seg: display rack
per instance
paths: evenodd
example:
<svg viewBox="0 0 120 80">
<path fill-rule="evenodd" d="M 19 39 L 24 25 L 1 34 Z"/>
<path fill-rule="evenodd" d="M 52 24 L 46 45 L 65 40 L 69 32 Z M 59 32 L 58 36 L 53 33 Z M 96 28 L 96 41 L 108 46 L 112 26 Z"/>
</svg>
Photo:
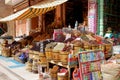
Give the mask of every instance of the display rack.
<svg viewBox="0 0 120 80">
<path fill-rule="evenodd" d="M 68 64 L 64 64 L 61 62 L 55 62 L 54 60 L 50 60 L 49 62 L 48 60 L 47 70 L 55 65 L 56 65 L 62 68 L 66 68 L 68 71 L 68 80 L 71 80 L 72 78 L 72 70 L 70 69 L 74 69 L 77 65 L 76 63 L 69 65 L 69 64 L 74 62 L 69 62 L 68 60 Z M 49 65 L 52 64 L 52 66 Z M 69 55 L 68 54 L 68 56 L 69 56 Z"/>
<path fill-rule="evenodd" d="M 78 58 L 80 73 L 80 80 L 102 80 L 101 69 L 100 65 L 102 65 L 100 64 L 104 62 L 104 53 L 100 50 L 95 50 L 93 51 L 84 51 L 79 53 Z"/>
</svg>

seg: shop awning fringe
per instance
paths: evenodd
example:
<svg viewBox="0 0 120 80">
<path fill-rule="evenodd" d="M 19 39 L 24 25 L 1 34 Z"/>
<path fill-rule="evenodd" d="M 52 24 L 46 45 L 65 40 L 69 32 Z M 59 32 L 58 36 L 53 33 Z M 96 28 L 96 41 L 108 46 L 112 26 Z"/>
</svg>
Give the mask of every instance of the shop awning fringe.
<svg viewBox="0 0 120 80">
<path fill-rule="evenodd" d="M 47 12 L 52 10 L 56 8 L 56 6 L 60 5 L 61 4 L 62 4 L 68 0 L 46 0 L 44 1 L 43 1 L 37 4 L 24 9 L 20 11 L 8 16 L 4 18 L 2 18 L 1 17 L 0 22 L 5 22 L 13 20 L 21 20 L 29 18 L 32 18 L 46 13 Z"/>
</svg>

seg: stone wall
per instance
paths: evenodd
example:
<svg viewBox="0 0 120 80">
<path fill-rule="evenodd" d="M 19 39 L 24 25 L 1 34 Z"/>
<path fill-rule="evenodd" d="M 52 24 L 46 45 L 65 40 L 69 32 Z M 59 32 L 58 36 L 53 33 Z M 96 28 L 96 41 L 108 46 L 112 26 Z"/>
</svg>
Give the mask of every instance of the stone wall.
<svg viewBox="0 0 120 80">
<path fill-rule="evenodd" d="M 5 5 L 5 0 L 0 0 L 0 18 L 1 18 L 11 15 L 13 12 L 12 6 L 8 5 Z M 8 30 L 9 31 L 7 31 L 9 35 L 13 35 L 14 37 L 15 32 L 14 27 L 15 29 L 14 24 L 13 20 L 12 22 L 10 22 L 12 21 L 8 22 L 7 21 Z"/>
</svg>

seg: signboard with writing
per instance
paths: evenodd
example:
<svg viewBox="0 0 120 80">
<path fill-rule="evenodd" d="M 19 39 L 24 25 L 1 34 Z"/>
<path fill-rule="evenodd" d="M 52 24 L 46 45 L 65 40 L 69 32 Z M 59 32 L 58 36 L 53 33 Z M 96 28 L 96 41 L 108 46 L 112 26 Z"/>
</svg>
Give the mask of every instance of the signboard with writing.
<svg viewBox="0 0 120 80">
<path fill-rule="evenodd" d="M 97 18 L 97 5 L 96 0 L 88 0 L 88 21 L 89 31 L 94 32 L 92 33 L 96 33 L 97 21 L 96 22 Z"/>
</svg>

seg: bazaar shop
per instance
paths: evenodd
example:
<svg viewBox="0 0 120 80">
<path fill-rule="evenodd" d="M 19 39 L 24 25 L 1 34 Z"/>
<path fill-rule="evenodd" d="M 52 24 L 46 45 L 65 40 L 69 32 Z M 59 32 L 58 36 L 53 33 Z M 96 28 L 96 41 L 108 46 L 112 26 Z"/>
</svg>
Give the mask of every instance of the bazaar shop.
<svg viewBox="0 0 120 80">
<path fill-rule="evenodd" d="M 6 42 L 2 44 L 1 45 L 1 52 L 2 56 L 8 57 L 12 57 L 11 56 L 16 60 L 24 64 L 25 62 L 26 66 L 26 70 L 31 72 L 34 73 L 38 73 L 39 75 L 40 80 L 44 78 L 59 80 L 63 79 L 64 80 L 68 80 L 72 79 L 74 80 L 79 79 L 83 80 L 87 79 L 94 80 L 94 78 L 98 80 L 100 80 L 102 79 L 101 68 L 101 64 L 104 64 L 106 58 L 112 54 L 112 43 L 104 38 L 94 34 L 94 33 L 87 31 L 78 30 L 70 28 L 64 28 L 62 29 L 55 29 L 53 34 L 53 38 L 51 39 L 43 40 L 38 42 L 34 42 L 35 37 L 34 39 L 33 37 L 37 36 L 40 33 L 35 33 L 25 38 L 20 41 L 14 42 L 13 42 L 10 47 Z M 42 73 L 46 73 L 46 77 L 42 75 L 44 74 Z M 33 40 L 29 40 L 32 39 L 33 38 Z"/>
<path fill-rule="evenodd" d="M 1 51 L 1 55 L 7 57 L 14 57 L 12 58 L 26 65 L 26 70 L 31 72 L 32 73 L 37 73 L 40 75 L 38 76 L 40 80 L 44 79 L 59 80 L 72 80 L 70 79 L 77 80 L 101 80 L 102 78 L 105 80 L 110 80 L 109 78 L 104 75 L 107 74 L 105 70 L 109 71 L 105 66 L 106 59 L 109 59 L 112 55 L 112 50 L 113 42 L 109 40 L 95 34 L 96 28 L 93 29 L 91 28 L 89 30 L 84 28 L 86 27 L 78 27 L 78 23 L 83 21 L 86 20 L 82 17 L 76 21 L 73 16 L 71 20 L 74 20 L 73 24 L 69 24 L 69 19 L 68 22 L 66 17 L 65 19 L 65 13 L 57 13 L 58 12 L 62 10 L 63 9 L 59 6 L 57 10 L 56 9 L 57 12 L 54 11 L 55 7 L 53 7 L 62 4 L 62 6 L 65 6 L 62 3 L 67 2 L 65 1 L 61 2 L 63 0 L 61 0 L 59 4 L 55 4 L 55 5 L 51 7 L 45 4 L 44 5 L 42 4 L 47 2 L 40 3 L 39 5 L 36 5 L 24 9 L 14 14 L 3 19 L 2 20 L 2 21 L 11 20 L 21 20 L 17 22 L 19 23 L 17 24 L 21 24 L 23 20 L 22 19 L 30 18 L 31 17 L 32 19 L 28 19 L 29 23 L 33 19 L 32 26 L 33 26 L 33 24 L 37 27 L 37 31 L 33 30 L 29 35 L 24 37 L 17 41 L 14 41 L 10 44 L 8 44 L 7 40 L 2 44 L 0 49 Z M 48 34 L 43 34 L 43 32 L 46 32 L 46 27 L 41 27 L 40 23 L 34 22 L 41 20 L 41 18 L 45 17 L 45 16 L 39 16 L 40 14 L 42 14 L 46 13 L 46 16 L 51 18 L 51 16 L 48 16 L 55 13 L 55 15 L 57 14 L 57 20 L 65 20 L 60 27 L 56 26 L 57 25 L 53 23 L 52 27 L 51 27 L 50 23 L 43 23 L 42 25 L 49 25 L 49 29 L 53 29 L 53 33 L 49 36 Z M 93 15 L 94 10 L 96 4 L 92 3 L 96 3 L 92 0 L 91 1 L 93 2 L 89 2 L 94 5 L 92 5 L 90 9 L 91 15 L 89 18 L 92 18 L 90 20 L 94 20 L 95 15 Z M 72 0 L 69 0 L 67 6 L 72 5 Z M 119 55 L 117 55 L 111 60 L 116 59 L 114 58 L 119 59 Z M 119 72 L 112 77 L 112 80 L 116 80 L 113 78 L 117 78 L 114 76 L 118 75 Z M 50 14 L 45 12 L 50 11 L 51 11 Z M 41 7 L 40 4 L 43 6 L 44 8 L 42 8 Z M 69 27 L 64 27 L 64 25 L 66 25 Z M 118 60 L 115 62 L 117 63 L 120 61 Z M 51 2 L 50 4 L 48 0 L 48 4 L 51 5 Z M 89 20 L 88 18 L 88 26 L 89 24 Z M 47 7 L 46 9 L 44 6 L 48 6 Z M 31 27 L 32 28 L 34 29 L 36 27 Z M 51 31 L 52 30 L 48 30 L 47 32 Z M 34 10 L 36 12 L 33 14 Z M 59 0 L 57 0 L 54 2 L 58 1 L 60 1 Z M 31 26 L 31 25 L 26 24 L 29 26 Z M 39 25 L 39 30 L 38 27 L 38 23 Z M 39 10 L 38 7 L 40 7 L 40 8 Z M 55 20 L 53 19 L 54 20 L 50 22 L 52 22 Z M 69 9 L 72 10 L 72 8 Z M 36 17 L 38 18 L 35 17 L 38 16 L 40 17 Z M 116 77 L 119 78 L 119 77 L 120 76 Z M 21 30 L 22 32 L 22 27 Z M 114 64 L 117 65 L 119 64 Z M 45 77 L 44 75 L 45 72 Z"/>
</svg>

